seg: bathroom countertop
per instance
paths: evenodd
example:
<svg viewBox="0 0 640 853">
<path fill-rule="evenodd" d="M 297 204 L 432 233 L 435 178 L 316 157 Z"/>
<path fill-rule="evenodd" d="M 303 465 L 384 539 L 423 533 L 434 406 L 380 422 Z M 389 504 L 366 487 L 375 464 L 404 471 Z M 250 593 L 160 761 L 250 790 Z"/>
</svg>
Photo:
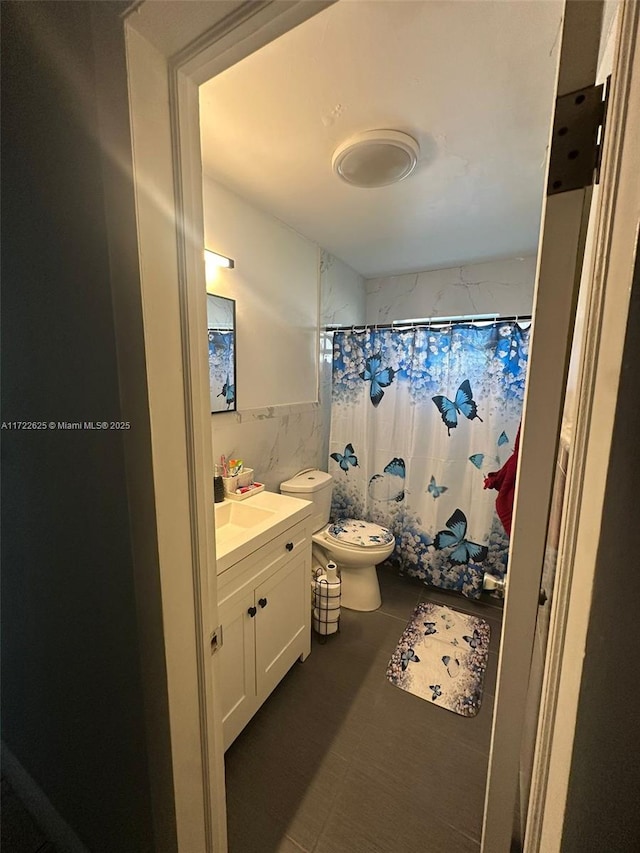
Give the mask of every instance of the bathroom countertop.
<svg viewBox="0 0 640 853">
<path fill-rule="evenodd" d="M 240 560 L 249 555 L 294 525 L 311 515 L 313 505 L 310 501 L 270 492 L 264 491 L 240 502 L 226 499 L 219 503 L 214 504 L 214 522 L 216 533 L 216 573 L 220 575 Z"/>
</svg>

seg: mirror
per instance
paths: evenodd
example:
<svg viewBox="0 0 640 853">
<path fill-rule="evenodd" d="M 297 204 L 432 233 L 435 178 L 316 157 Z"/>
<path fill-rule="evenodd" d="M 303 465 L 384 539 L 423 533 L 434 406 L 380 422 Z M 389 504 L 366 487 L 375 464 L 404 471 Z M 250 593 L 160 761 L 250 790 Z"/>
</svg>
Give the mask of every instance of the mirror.
<svg viewBox="0 0 640 853">
<path fill-rule="evenodd" d="M 235 317 L 235 300 L 215 295 L 207 294 L 207 306 L 210 396 L 212 413 L 236 411 L 236 368 Z"/>
</svg>

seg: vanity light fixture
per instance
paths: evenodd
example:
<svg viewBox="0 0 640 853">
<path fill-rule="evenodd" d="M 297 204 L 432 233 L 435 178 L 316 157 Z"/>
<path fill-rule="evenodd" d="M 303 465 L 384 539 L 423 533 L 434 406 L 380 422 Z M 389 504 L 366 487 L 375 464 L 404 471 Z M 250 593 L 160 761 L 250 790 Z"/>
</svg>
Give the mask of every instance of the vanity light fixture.
<svg viewBox="0 0 640 853">
<path fill-rule="evenodd" d="M 406 178 L 414 171 L 420 151 L 418 142 L 408 134 L 394 130 L 373 130 L 357 134 L 348 139 L 333 152 L 332 165 L 334 173 L 344 181 L 354 186 L 365 188 L 376 188 L 396 183 Z"/>
<path fill-rule="evenodd" d="M 211 250 L 205 249 L 205 259 L 206 263 L 218 267 L 232 269 L 235 267 L 235 263 L 233 259 L 215 252 Z"/>
</svg>

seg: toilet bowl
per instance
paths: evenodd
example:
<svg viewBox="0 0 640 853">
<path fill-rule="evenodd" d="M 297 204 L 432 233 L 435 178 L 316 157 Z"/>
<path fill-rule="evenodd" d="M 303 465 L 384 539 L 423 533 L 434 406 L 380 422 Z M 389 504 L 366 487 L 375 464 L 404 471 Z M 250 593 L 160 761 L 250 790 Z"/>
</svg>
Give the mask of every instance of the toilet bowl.
<svg viewBox="0 0 640 853">
<path fill-rule="evenodd" d="M 312 517 L 314 570 L 318 565 L 324 567 L 331 559 L 337 564 L 342 582 L 342 607 L 360 611 L 373 611 L 380 607 L 382 600 L 375 566 L 389 557 L 395 547 L 395 539 L 392 533 L 386 528 L 356 519 L 345 519 L 332 524 L 328 523 L 330 511 L 333 480 L 330 474 L 309 468 L 281 484 L 280 492 L 311 501 L 314 505 Z"/>
<path fill-rule="evenodd" d="M 342 585 L 342 606 L 350 609 L 362 611 L 372 611 L 381 607 L 381 597 L 376 566 L 388 558 L 394 549 L 395 540 L 392 534 L 385 528 L 352 519 L 347 519 L 336 524 L 330 524 L 311 536 L 313 543 L 320 548 L 326 559 L 335 561 L 341 573 Z M 356 537 L 358 528 L 365 524 L 368 534 L 381 541 L 362 542 L 358 544 L 341 539 L 336 533 L 336 528 L 352 532 Z"/>
</svg>

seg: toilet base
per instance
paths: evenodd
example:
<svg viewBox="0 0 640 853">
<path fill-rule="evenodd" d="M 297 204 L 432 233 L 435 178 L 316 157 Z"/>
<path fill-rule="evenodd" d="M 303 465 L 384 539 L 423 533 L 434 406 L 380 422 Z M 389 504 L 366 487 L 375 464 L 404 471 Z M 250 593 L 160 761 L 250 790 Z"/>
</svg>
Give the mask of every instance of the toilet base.
<svg viewBox="0 0 640 853">
<path fill-rule="evenodd" d="M 364 612 L 375 611 L 381 606 L 381 594 L 375 565 L 354 568 L 338 564 L 342 581 L 341 592 L 341 606 L 352 610 Z"/>
</svg>

